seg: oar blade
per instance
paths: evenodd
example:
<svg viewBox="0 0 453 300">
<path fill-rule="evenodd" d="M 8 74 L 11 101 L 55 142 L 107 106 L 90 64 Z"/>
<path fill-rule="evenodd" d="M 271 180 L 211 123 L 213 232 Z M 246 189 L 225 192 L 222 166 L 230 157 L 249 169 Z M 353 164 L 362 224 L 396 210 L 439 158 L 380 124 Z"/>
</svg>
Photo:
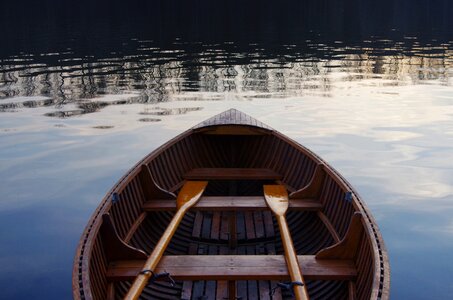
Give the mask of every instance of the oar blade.
<svg viewBox="0 0 453 300">
<path fill-rule="evenodd" d="M 281 216 L 285 215 L 289 205 L 289 201 L 288 194 L 286 188 L 282 185 L 263 185 L 265 199 L 267 204 L 274 214 Z"/>
<path fill-rule="evenodd" d="M 184 185 L 181 190 L 178 194 L 177 201 L 177 209 L 181 208 L 182 206 L 186 204 L 190 206 L 194 205 L 199 199 L 203 193 L 208 183 L 207 181 L 187 181 Z"/>
</svg>

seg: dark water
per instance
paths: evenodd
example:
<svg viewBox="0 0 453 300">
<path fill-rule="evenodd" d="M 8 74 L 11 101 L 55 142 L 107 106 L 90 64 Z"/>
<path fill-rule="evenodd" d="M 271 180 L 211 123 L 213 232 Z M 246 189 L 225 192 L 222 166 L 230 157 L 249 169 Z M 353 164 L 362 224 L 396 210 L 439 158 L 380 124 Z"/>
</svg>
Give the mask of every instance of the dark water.
<svg viewBox="0 0 453 300">
<path fill-rule="evenodd" d="M 340 171 L 361 193 L 378 221 L 390 255 L 392 274 L 392 299 L 449 299 L 453 293 L 453 89 L 453 1 L 427 1 L 235 1 L 56 1 L 0 2 L 0 224 L 0 299 L 71 299 L 72 258 L 80 235 L 90 215 L 104 194 L 124 172 L 144 155 L 178 133 L 202 120 L 231 107 L 244 111 L 313 149 Z"/>
</svg>

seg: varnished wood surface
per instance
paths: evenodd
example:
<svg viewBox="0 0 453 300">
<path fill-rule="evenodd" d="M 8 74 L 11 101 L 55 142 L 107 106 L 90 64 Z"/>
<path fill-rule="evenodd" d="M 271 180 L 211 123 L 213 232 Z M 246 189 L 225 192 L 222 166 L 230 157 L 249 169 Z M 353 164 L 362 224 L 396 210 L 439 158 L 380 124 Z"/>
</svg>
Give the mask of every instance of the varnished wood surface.
<svg viewBox="0 0 453 300">
<path fill-rule="evenodd" d="M 152 183 L 167 195 L 169 191 L 177 193 L 184 183 L 184 174 L 198 168 L 243 168 L 268 169 L 282 176 L 280 181 L 290 191 L 312 190 L 322 208 L 316 212 L 301 210 L 288 211 L 287 222 L 293 236 L 295 250 L 300 254 L 314 254 L 344 238 L 354 212 L 359 211 L 363 214 L 363 232 L 354 261 L 357 271 L 353 292 L 356 299 L 388 299 L 390 281 L 388 257 L 380 232 L 371 214 L 359 196 L 341 175 L 314 153 L 289 138 L 242 113 L 232 110 L 214 117 L 200 125 L 194 130 L 189 130 L 176 137 L 148 155 L 122 177 L 102 201 L 90 220 L 81 238 L 75 257 L 73 276 L 74 299 L 103 299 L 115 292 L 116 298 L 125 296 L 130 284 L 115 282 L 115 289 L 111 288 L 105 276 L 109 262 L 106 253 L 107 248 L 99 234 L 100 219 L 103 213 L 109 213 L 117 229 L 118 237 L 124 241 L 130 240 L 130 245 L 150 253 L 174 214 L 171 210 L 159 212 L 152 210 L 144 211 L 145 203 L 160 198 L 156 189 L 147 189 L 149 181 L 146 173 L 141 172 L 145 165 L 152 177 Z M 220 254 L 223 245 L 228 245 L 229 235 L 228 220 L 222 211 L 211 211 L 202 209 L 186 216 L 177 235 L 167 251 L 172 254 L 191 254 L 186 243 L 195 243 L 195 251 L 199 254 Z M 259 220 L 265 215 L 265 211 L 237 210 L 238 241 L 237 252 L 243 254 L 262 254 L 262 238 L 275 240 L 274 245 L 266 244 L 266 254 L 284 253 L 277 228 Z M 179 299 L 183 292 L 196 298 L 202 296 L 204 291 L 211 293 L 216 287 L 212 281 L 198 281 L 192 285 L 185 281 L 173 287 L 158 284 L 145 288 L 146 297 L 153 299 Z M 347 299 L 351 284 L 335 281 L 308 281 L 307 286 L 311 295 L 317 299 Z M 266 294 L 272 286 L 269 281 L 237 281 L 237 295 L 246 298 Z M 251 181 L 241 186 L 241 181 L 234 195 L 249 196 L 262 194 Z M 210 188 L 209 195 L 229 195 L 219 179 Z M 315 168 L 322 164 L 325 177 L 320 181 Z M 345 194 L 348 190 L 353 192 L 353 201 L 345 201 Z M 219 284 L 217 290 L 222 296 L 227 284 Z M 111 203 L 112 193 L 118 193 L 119 201 Z M 192 227 L 199 227 L 199 232 L 193 237 Z M 288 295 L 280 295 L 274 299 L 288 299 Z M 204 241 L 209 242 L 209 247 L 203 245 Z M 273 253 L 268 246 L 276 247 Z"/>
<path fill-rule="evenodd" d="M 176 231 L 178 226 L 188 209 L 195 204 L 200 198 L 207 185 L 207 181 L 187 181 L 179 193 L 176 201 L 177 211 L 175 215 L 149 257 L 146 261 L 141 270 L 147 270 L 150 272 L 145 272 L 139 273 L 135 279 L 133 284 L 125 298 L 128 300 L 134 300 L 138 299 L 148 280 L 151 276 L 159 262 L 164 252 L 172 237 Z"/>
<path fill-rule="evenodd" d="M 322 163 L 317 165 L 311 180 L 310 181 L 306 186 L 290 194 L 290 198 L 318 198 L 322 188 L 322 185 L 326 176 L 326 172 L 324 170 L 324 166 Z"/>
<path fill-rule="evenodd" d="M 235 109 L 230 109 L 228 110 L 208 119 L 193 127 L 193 129 L 208 128 L 212 126 L 227 125 L 243 125 L 261 128 L 263 129 L 272 130 L 272 128 L 242 112 Z"/>
<path fill-rule="evenodd" d="M 106 253 L 106 258 L 110 261 L 115 260 L 128 259 L 143 259 L 147 257 L 146 253 L 142 251 L 132 247 L 124 242 L 118 235 L 109 215 L 105 213 L 102 217 L 102 224 L 100 230 L 100 234 L 102 238 L 104 245 L 108 250 Z"/>
<path fill-rule="evenodd" d="M 300 282 L 304 286 L 294 285 L 293 289 L 297 300 L 308 300 L 309 297 L 304 278 L 302 274 L 305 270 L 301 268 L 299 264 L 289 228 L 285 216 L 289 206 L 289 201 L 288 194 L 285 187 L 282 185 L 264 185 L 264 195 L 267 204 L 276 217 L 279 227 L 285 254 L 285 257 L 288 269 L 292 282 Z"/>
<path fill-rule="evenodd" d="M 193 169 L 186 173 L 183 177 L 189 180 L 252 180 L 278 180 L 282 178 L 282 175 L 279 174 L 272 170 L 263 168 L 196 168 L 198 169 Z"/>
<path fill-rule="evenodd" d="M 285 257 L 280 255 L 173 255 L 171 256 L 163 256 L 156 269 L 156 272 L 162 272 L 165 270 L 170 273 L 175 280 L 287 280 L 290 278 L 286 264 Z M 309 280 L 353 280 L 358 275 L 353 260 L 317 260 L 314 255 L 305 255 L 303 256 L 297 256 L 297 261 L 304 270 L 304 276 Z M 117 261 L 110 264 L 107 275 L 110 280 L 115 281 L 132 279 L 140 272 L 143 261 L 132 260 L 130 261 Z"/>
<path fill-rule="evenodd" d="M 195 210 L 224 211 L 228 210 L 237 211 L 247 210 L 252 211 L 267 210 L 268 207 L 263 196 L 204 196 L 191 208 Z M 312 199 L 289 199 L 289 209 L 298 210 L 303 210 L 316 211 L 322 209 L 322 205 L 319 201 Z M 143 209 L 146 211 L 176 210 L 176 201 L 155 199 L 148 201 L 143 204 Z"/>
<path fill-rule="evenodd" d="M 316 254 L 316 259 L 354 259 L 359 250 L 359 246 L 362 238 L 363 231 L 362 220 L 363 218 L 361 213 L 357 212 L 353 215 L 347 232 L 343 239 L 336 244 L 328 248 L 322 250 Z"/>
</svg>

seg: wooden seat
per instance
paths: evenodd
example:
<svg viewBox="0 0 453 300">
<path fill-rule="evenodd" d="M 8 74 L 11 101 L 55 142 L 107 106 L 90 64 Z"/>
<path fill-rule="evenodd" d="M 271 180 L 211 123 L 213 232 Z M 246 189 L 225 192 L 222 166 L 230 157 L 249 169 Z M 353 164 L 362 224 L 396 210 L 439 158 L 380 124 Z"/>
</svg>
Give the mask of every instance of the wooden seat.
<svg viewBox="0 0 453 300">
<path fill-rule="evenodd" d="M 197 168 L 191 170 L 182 176 L 183 178 L 189 180 L 278 180 L 282 179 L 282 175 L 277 173 L 272 170 L 263 168 Z"/>
<path fill-rule="evenodd" d="M 246 211 L 269 210 L 263 196 L 217 196 L 213 197 L 209 196 L 204 196 L 190 209 L 195 210 L 222 211 L 240 211 L 244 210 Z M 309 210 L 316 211 L 322 209 L 322 204 L 316 200 L 306 198 L 308 199 L 290 199 L 289 204 L 289 209 L 296 210 Z M 155 200 L 151 200 L 144 203 L 143 208 L 146 211 L 171 210 L 176 210 L 176 200 L 166 199 L 157 199 Z"/>
<path fill-rule="evenodd" d="M 289 276 L 286 265 L 285 258 L 283 255 L 164 255 L 156 268 L 155 272 L 159 273 L 164 271 L 169 272 L 175 280 L 278 280 L 288 280 Z M 320 260 L 316 259 L 314 255 L 299 255 L 298 260 L 300 265 L 304 270 L 304 277 L 309 280 L 354 280 L 357 274 L 357 271 L 352 260 L 336 259 L 324 259 Z M 140 260 L 130 260 L 126 261 L 117 261 L 110 263 L 107 273 L 108 280 L 112 281 L 133 279 L 142 269 L 144 261 Z"/>
<path fill-rule="evenodd" d="M 182 285 L 181 300 L 196 299 L 204 296 L 208 299 L 229 299 L 229 293 L 233 293 L 238 297 L 247 298 L 247 294 L 251 291 L 261 295 L 261 299 L 270 299 L 270 293 L 273 287 L 277 285 L 277 281 L 251 280 L 246 281 L 210 280 L 206 281 L 202 280 L 185 280 Z M 225 255 L 231 253 L 231 249 L 225 245 L 216 246 L 211 244 L 196 244 L 192 243 L 189 247 L 189 254 L 208 255 L 216 255 L 214 254 Z M 244 254 L 275 254 L 275 249 L 273 244 L 267 244 L 265 248 L 263 244 L 254 246 L 251 245 L 238 247 L 237 252 Z M 280 288 L 274 291 L 273 300 L 282 300 Z M 231 298 L 236 298 L 232 296 Z"/>
</svg>

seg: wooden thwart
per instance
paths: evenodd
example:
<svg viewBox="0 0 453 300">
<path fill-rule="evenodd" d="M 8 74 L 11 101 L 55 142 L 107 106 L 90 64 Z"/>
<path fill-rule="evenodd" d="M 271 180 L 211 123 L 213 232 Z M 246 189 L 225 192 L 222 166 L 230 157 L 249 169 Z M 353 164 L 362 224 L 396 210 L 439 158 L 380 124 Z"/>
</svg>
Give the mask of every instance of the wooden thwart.
<svg viewBox="0 0 453 300">
<path fill-rule="evenodd" d="M 282 179 L 282 175 L 279 174 L 269 169 L 261 168 L 196 168 L 198 169 L 193 169 L 186 173 L 183 177 L 188 180 L 278 180 Z"/>
<path fill-rule="evenodd" d="M 240 197 L 236 196 L 204 196 L 191 208 L 194 210 L 222 211 L 243 210 L 255 211 L 260 210 L 268 210 L 268 207 L 263 196 L 244 196 Z M 322 205 L 319 201 L 312 199 L 291 199 L 289 202 L 289 208 L 296 210 L 305 210 L 316 211 L 322 209 Z M 147 211 L 172 210 L 176 209 L 176 200 L 158 199 L 144 202 L 143 209 Z"/>
<path fill-rule="evenodd" d="M 284 255 L 168 255 L 162 257 L 155 271 L 159 273 L 164 271 L 169 272 L 175 280 L 288 280 L 290 276 L 287 269 Z M 304 271 L 304 278 L 310 280 L 353 280 L 357 277 L 357 272 L 353 260 L 344 260 L 336 259 L 320 260 L 316 259 L 314 255 L 301 255 L 296 257 L 299 264 Z M 109 281 L 128 280 L 133 279 L 142 270 L 143 260 L 113 261 L 109 266 L 107 277 Z"/>
</svg>

